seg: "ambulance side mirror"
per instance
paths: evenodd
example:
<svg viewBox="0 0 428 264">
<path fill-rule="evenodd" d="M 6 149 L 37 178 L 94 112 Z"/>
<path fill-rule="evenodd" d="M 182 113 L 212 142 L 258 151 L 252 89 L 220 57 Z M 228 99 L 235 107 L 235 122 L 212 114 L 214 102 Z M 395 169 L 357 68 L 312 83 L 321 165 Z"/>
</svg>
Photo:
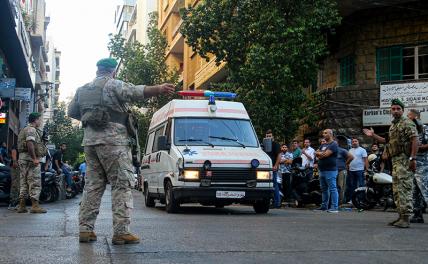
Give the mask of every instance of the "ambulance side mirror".
<svg viewBox="0 0 428 264">
<path fill-rule="evenodd" d="M 158 136 L 157 143 L 157 147 L 158 151 L 165 150 L 167 151 L 170 150 L 170 144 L 168 144 L 167 139 L 167 137 L 165 136 Z"/>
<path fill-rule="evenodd" d="M 272 138 L 264 138 L 263 141 L 263 150 L 266 152 L 272 152 Z"/>
</svg>

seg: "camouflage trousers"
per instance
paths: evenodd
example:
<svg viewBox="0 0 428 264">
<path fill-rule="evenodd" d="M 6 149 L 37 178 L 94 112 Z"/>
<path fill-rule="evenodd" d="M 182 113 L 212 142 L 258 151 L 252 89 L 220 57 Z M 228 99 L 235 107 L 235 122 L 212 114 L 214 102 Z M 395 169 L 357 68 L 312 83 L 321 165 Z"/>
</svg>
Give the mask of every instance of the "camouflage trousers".
<svg viewBox="0 0 428 264">
<path fill-rule="evenodd" d="M 95 145 L 97 146 L 85 146 L 85 151 L 87 167 L 84 191 L 80 207 L 79 218 L 79 231 L 92 231 L 98 214 L 102 196 L 105 190 L 107 182 L 111 183 L 112 199 L 113 225 L 114 235 L 128 234 L 131 217 L 131 211 L 133 207 L 132 189 L 131 184 L 134 179 L 132 161 L 131 148 L 128 146 Z"/>
<path fill-rule="evenodd" d="M 16 204 L 19 202 L 20 184 L 20 176 L 19 167 L 15 168 L 11 167 L 11 182 L 10 199 L 10 203 L 12 204 Z"/>
<path fill-rule="evenodd" d="M 416 160 L 417 166 L 415 174 L 413 192 L 413 203 L 414 211 L 418 211 L 422 210 L 424 205 L 424 201 L 428 203 L 428 155 L 427 154 L 423 155 L 418 155 Z"/>
<path fill-rule="evenodd" d="M 32 161 L 24 160 L 18 160 L 20 175 L 20 190 L 19 199 L 25 199 L 29 195 L 33 199 L 38 201 L 40 196 L 41 188 L 41 170 L 40 166 L 35 166 Z"/>
<path fill-rule="evenodd" d="M 404 154 L 400 154 L 400 155 L 392 158 L 393 170 L 392 176 L 393 182 L 392 186 L 393 188 L 394 201 L 397 207 L 397 211 L 402 215 L 411 215 L 413 212 L 413 200 L 412 202 L 413 187 L 414 173 L 409 170 L 409 158 Z"/>
</svg>

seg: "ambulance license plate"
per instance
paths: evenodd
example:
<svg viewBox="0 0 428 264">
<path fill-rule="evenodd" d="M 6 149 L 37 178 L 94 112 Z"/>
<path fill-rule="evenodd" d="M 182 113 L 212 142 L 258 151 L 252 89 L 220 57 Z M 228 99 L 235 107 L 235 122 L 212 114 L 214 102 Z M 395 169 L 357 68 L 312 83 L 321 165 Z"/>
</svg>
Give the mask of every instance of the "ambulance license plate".
<svg viewBox="0 0 428 264">
<path fill-rule="evenodd" d="M 237 199 L 244 198 L 245 196 L 245 191 L 216 191 L 216 198 L 222 198 Z"/>
</svg>

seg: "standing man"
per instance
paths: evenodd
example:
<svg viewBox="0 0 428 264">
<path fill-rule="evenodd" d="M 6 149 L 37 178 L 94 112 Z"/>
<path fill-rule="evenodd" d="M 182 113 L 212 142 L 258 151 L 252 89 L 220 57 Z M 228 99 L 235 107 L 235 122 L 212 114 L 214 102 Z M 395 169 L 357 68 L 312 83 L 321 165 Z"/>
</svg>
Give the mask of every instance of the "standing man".
<svg viewBox="0 0 428 264">
<path fill-rule="evenodd" d="M 290 148 L 292 153 L 293 153 L 293 159 L 295 159 L 299 157 L 301 157 L 302 153 L 302 151 L 299 145 L 299 141 L 296 139 L 294 140 L 293 140 Z"/>
<path fill-rule="evenodd" d="M 363 129 L 364 134 L 375 139 L 377 141 L 381 143 L 388 143 L 386 147 L 387 154 L 392 158 L 392 165 L 393 188 L 394 200 L 399 214 L 399 218 L 389 223 L 389 225 L 402 228 L 407 228 L 410 226 L 409 222 L 409 218 L 412 213 L 412 197 L 414 173 L 416 169 L 416 156 L 418 148 L 418 134 L 415 123 L 403 116 L 404 108 L 404 104 L 398 99 L 393 99 L 391 105 L 391 112 L 394 118 L 389 130 L 389 141 L 387 142 L 386 139 L 374 133 L 373 129 Z"/>
<path fill-rule="evenodd" d="M 112 244 L 132 244 L 139 243 L 140 239 L 130 232 L 131 211 L 133 207 L 132 190 L 131 185 L 134 180 L 131 149 L 131 143 L 136 129 L 130 121 L 130 103 L 140 102 L 144 99 L 163 94 L 173 94 L 175 89 L 172 84 L 164 84 L 156 86 L 133 85 L 119 80 L 114 79 L 117 61 L 111 58 L 107 58 L 98 61 L 96 78 L 91 82 L 78 89 L 68 108 L 68 116 L 81 121 L 84 128 L 83 144 L 87 163 L 86 180 L 79 215 L 79 242 L 85 242 L 96 241 L 97 237 L 94 232 L 95 223 L 99 210 L 101 199 L 106 187 L 107 181 L 111 183 L 112 195 L 113 226 L 114 232 L 112 240 Z"/>
<path fill-rule="evenodd" d="M 311 147 L 311 143 L 309 139 L 305 139 L 304 142 L 304 147 L 301 152 L 302 152 L 301 156 L 302 160 L 302 166 L 306 168 L 307 168 L 307 179 L 310 180 L 313 178 L 313 174 L 315 155 L 315 150 Z"/>
<path fill-rule="evenodd" d="M 320 183 L 322 194 L 322 205 L 318 210 L 326 211 L 332 213 L 338 213 L 338 193 L 336 184 L 338 171 L 337 168 L 337 162 L 338 144 L 333 139 L 333 133 L 331 129 L 326 129 L 322 132 L 326 143 L 321 145 L 315 154 L 318 160 L 318 168 Z M 328 208 L 330 198 L 331 200 L 331 206 L 332 207 Z"/>
<path fill-rule="evenodd" d="M 46 210 L 39 206 L 39 198 L 41 190 L 41 176 L 40 159 L 46 155 L 47 148 L 42 141 L 42 131 L 39 129 L 41 125 L 42 121 L 40 113 L 31 113 L 29 116 L 29 125 L 20 131 L 18 138 L 18 150 L 20 154 L 18 162 L 20 173 L 20 196 L 19 206 L 17 210 L 18 213 L 25 213 L 27 212 L 25 200 L 28 193 L 31 198 L 32 204 L 31 213 L 46 213 Z"/>
<path fill-rule="evenodd" d="M 420 114 L 418 110 L 414 109 L 410 109 L 408 113 L 408 118 L 414 122 L 417 128 L 419 135 L 419 145 L 418 152 L 416 158 L 416 168 L 415 177 L 413 183 L 413 216 L 410 220 L 411 223 L 424 223 L 423 214 L 424 201 L 428 203 L 427 187 L 426 183 L 428 182 L 428 135 L 427 127 L 420 121 Z"/>
<path fill-rule="evenodd" d="M 346 202 L 350 201 L 353 193 L 356 188 L 365 186 L 365 173 L 368 169 L 368 164 L 367 153 L 365 149 L 359 146 L 359 141 L 355 136 L 352 140 L 352 147 L 348 152 L 354 157 L 349 165 L 349 170 L 346 181 L 347 189 Z"/>
<path fill-rule="evenodd" d="M 66 188 L 67 192 L 71 192 L 72 179 L 71 172 L 68 166 L 66 166 L 63 160 L 64 154 L 66 150 L 67 147 L 65 143 L 61 143 L 59 150 L 57 150 L 53 156 L 52 168 L 56 171 L 59 176 L 61 173 L 61 171 L 64 175 L 66 182 L 67 187 Z"/>
<path fill-rule="evenodd" d="M 337 183 L 339 198 L 339 204 L 343 204 L 347 202 L 345 198 L 345 193 L 347 182 L 347 170 L 349 166 L 350 163 L 354 158 L 347 150 L 339 145 L 338 148 L 337 164 L 338 170 Z"/>
<path fill-rule="evenodd" d="M 278 167 L 276 166 L 277 162 L 277 159 L 280 152 L 280 147 L 279 143 L 274 140 L 274 137 L 271 129 L 268 129 L 265 134 L 265 138 L 270 139 L 271 139 L 272 143 L 272 147 L 270 152 L 266 152 L 271 159 L 272 160 L 273 168 L 273 174 L 274 194 L 274 208 L 280 208 L 281 204 L 280 188 L 280 184 L 278 181 L 278 177 L 282 176 L 278 174 Z"/>
<path fill-rule="evenodd" d="M 11 210 L 15 210 L 17 209 L 17 205 L 19 201 L 20 178 L 20 176 L 18 162 L 18 153 L 16 145 L 14 145 L 11 150 L 11 158 L 12 158 L 10 166 L 11 176 L 11 181 L 10 200 L 9 209 Z"/>
</svg>

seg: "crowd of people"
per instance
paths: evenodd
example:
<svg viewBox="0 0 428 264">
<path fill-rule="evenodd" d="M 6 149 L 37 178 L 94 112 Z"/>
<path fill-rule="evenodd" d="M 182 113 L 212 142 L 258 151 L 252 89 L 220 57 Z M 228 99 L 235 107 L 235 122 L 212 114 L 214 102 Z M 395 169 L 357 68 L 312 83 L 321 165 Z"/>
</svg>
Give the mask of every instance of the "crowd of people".
<svg viewBox="0 0 428 264">
<path fill-rule="evenodd" d="M 428 132 L 420 120 L 420 113 L 414 109 L 410 110 L 406 119 L 403 115 L 404 105 L 398 100 L 394 100 L 391 107 L 394 119 L 387 139 L 376 135 L 372 129 L 363 129 L 365 136 L 373 138 L 373 143 L 368 150 L 360 146 L 359 138 L 355 137 L 348 140 L 345 136 L 334 136 L 333 129 L 326 129 L 322 131 L 322 136 L 319 140 L 319 147 L 315 150 L 311 145 L 311 139 L 305 139 L 302 143 L 295 139 L 289 144 L 276 142 L 271 130 L 267 131 L 265 137 L 272 140 L 272 148 L 267 153 L 272 160 L 273 166 L 274 195 L 273 208 L 280 208 L 282 202 L 294 204 L 297 198 L 293 189 L 291 166 L 297 162 L 300 166 L 305 168 L 308 181 L 313 178 L 314 170 L 318 173 L 322 198 L 321 205 L 317 210 L 332 213 L 338 213 L 341 205 L 345 207 L 352 206 L 352 196 L 355 189 L 366 186 L 366 178 L 368 169 L 393 175 L 393 183 L 394 201 L 400 216 L 392 225 L 400 227 L 409 227 L 409 222 L 416 223 L 423 223 L 422 208 L 427 199 L 427 191 L 422 181 L 422 177 L 427 177 L 428 168 L 427 155 Z M 368 157 L 370 156 L 380 162 L 375 163 L 375 168 L 370 167 Z M 385 144 L 381 149 L 379 143 Z M 411 212 L 414 216 L 409 219 Z"/>
</svg>

